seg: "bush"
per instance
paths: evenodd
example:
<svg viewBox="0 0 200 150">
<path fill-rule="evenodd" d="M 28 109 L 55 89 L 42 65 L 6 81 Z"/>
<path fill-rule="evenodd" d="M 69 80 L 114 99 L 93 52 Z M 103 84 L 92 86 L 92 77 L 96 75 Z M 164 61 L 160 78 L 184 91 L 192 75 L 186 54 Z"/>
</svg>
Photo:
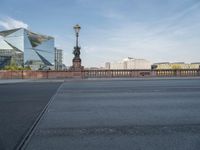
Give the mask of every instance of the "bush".
<svg viewBox="0 0 200 150">
<path fill-rule="evenodd" d="M 30 70 L 32 69 L 28 66 L 29 67 L 23 67 L 15 65 L 9 65 L 7 66 L 6 66 L 2 69 L 5 70 L 13 70 L 11 71 L 20 70 Z"/>
</svg>

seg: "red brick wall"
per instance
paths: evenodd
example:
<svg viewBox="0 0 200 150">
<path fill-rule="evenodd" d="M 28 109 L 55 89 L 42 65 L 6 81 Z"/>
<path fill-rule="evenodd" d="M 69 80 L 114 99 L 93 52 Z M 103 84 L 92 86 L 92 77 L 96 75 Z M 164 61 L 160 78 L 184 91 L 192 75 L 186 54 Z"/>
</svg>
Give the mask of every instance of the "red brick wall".
<svg viewBox="0 0 200 150">
<path fill-rule="evenodd" d="M 8 71 L 0 70 L 0 79 L 49 79 L 47 78 L 51 79 L 68 78 L 72 78 L 72 72 L 66 71 Z"/>
</svg>

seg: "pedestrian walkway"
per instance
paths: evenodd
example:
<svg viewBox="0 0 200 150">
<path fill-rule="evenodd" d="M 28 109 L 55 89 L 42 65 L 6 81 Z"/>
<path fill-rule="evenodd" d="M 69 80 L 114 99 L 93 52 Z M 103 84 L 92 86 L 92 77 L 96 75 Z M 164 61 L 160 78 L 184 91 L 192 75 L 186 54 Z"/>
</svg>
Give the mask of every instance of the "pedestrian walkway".
<svg viewBox="0 0 200 150">
<path fill-rule="evenodd" d="M 10 79 L 4 80 L 6 79 L 0 79 L 0 84 L 6 84 L 15 83 L 28 82 L 33 80 L 27 79 Z"/>
<path fill-rule="evenodd" d="M 27 150 L 122 150 L 127 149 L 135 150 L 139 149 L 154 150 L 165 150 L 169 149 L 184 150 L 188 149 L 193 150 L 200 149 L 200 108 L 200 79 L 187 80 L 150 80 L 98 80 L 84 80 L 68 81 L 63 83 L 41 119 L 35 129 L 25 148 Z"/>
<path fill-rule="evenodd" d="M 51 82 L 56 82 L 54 83 L 59 82 L 64 82 L 64 79 L 0 79 L 0 84 L 10 84 L 17 83 L 32 82 L 46 82 L 50 83 Z"/>
</svg>

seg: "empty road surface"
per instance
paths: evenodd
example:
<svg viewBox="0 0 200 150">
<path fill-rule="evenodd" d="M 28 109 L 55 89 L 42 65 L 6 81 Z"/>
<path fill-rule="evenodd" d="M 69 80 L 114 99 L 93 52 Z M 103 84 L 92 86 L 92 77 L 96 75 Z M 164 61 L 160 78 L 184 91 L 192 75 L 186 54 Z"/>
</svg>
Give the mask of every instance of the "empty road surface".
<svg viewBox="0 0 200 150">
<path fill-rule="evenodd" d="M 0 150 L 15 150 L 21 142 L 24 137 L 27 133 L 27 132 L 30 128 L 49 101 L 51 98 L 56 92 L 58 88 L 61 83 L 57 82 L 36 82 L 38 83 L 30 82 L 26 81 L 25 83 L 19 83 L 23 81 L 15 81 L 9 80 L 11 81 L 5 81 L 1 82 L 0 87 Z"/>
<path fill-rule="evenodd" d="M 55 97 L 50 104 L 48 108 L 37 125 L 32 135 L 23 147 L 27 150 L 200 150 L 200 79 L 143 79 L 125 80 L 121 80 L 80 80 L 64 82 L 61 86 Z"/>
</svg>

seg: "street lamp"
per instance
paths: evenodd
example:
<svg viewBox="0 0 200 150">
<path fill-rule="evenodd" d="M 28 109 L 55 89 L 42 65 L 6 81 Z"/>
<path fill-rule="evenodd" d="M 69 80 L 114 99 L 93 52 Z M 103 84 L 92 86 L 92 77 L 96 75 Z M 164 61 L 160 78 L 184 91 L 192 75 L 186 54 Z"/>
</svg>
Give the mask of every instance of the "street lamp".
<svg viewBox="0 0 200 150">
<path fill-rule="evenodd" d="M 79 24 L 77 24 L 72 28 L 74 28 L 76 35 L 76 47 L 78 47 L 78 40 L 79 34 L 81 27 L 80 28 Z"/>
<path fill-rule="evenodd" d="M 78 45 L 78 41 L 79 33 L 81 28 L 78 24 L 73 27 L 75 31 L 76 35 L 76 47 L 75 45 L 73 53 L 74 55 L 74 59 L 78 60 L 79 58 L 80 60 L 80 49 L 81 49 Z"/>
<path fill-rule="evenodd" d="M 71 68 L 72 70 L 79 71 L 83 69 L 83 66 L 81 66 L 80 51 L 81 47 L 80 49 L 78 42 L 79 33 L 81 28 L 77 23 L 73 28 L 75 32 L 76 36 L 76 46 L 74 48 L 73 52 L 74 56 L 73 61 L 72 59 L 73 64 Z"/>
</svg>

